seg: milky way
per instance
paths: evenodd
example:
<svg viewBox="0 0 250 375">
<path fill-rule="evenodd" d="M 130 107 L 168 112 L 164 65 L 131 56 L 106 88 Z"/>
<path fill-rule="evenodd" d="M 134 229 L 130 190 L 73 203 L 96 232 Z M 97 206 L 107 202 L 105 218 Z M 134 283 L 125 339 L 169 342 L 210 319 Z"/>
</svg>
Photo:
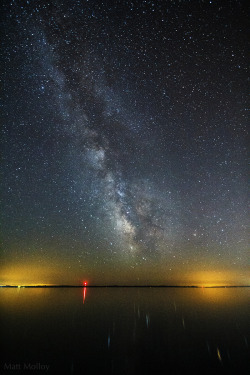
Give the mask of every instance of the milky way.
<svg viewBox="0 0 250 375">
<path fill-rule="evenodd" d="M 244 283 L 247 248 L 246 178 L 247 74 L 246 51 L 247 9 L 242 1 L 221 2 L 207 1 L 105 1 L 82 1 L 24 2 L 6 1 L 3 6 L 2 26 L 4 31 L 3 46 L 4 117 L 2 137 L 3 161 L 1 168 L 3 177 L 2 194 L 3 282 L 11 280 L 11 272 L 16 273 L 22 278 L 26 268 L 43 267 L 41 280 L 61 282 L 69 280 L 76 283 L 84 276 L 100 281 L 99 273 L 105 274 L 107 282 L 134 282 L 143 277 L 149 282 L 174 280 L 181 282 L 183 277 L 196 270 L 235 271 L 234 282 Z M 51 278 L 51 272 L 46 275 L 46 265 L 59 277 Z M 123 276 L 108 276 L 124 271 Z M 125 277 L 127 270 L 134 272 Z"/>
</svg>

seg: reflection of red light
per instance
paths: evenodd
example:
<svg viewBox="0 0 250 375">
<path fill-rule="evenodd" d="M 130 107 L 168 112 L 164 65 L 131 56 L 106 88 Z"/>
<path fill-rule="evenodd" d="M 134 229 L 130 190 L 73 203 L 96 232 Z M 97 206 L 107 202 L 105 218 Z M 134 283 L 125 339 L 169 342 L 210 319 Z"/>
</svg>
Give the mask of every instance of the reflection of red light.
<svg viewBox="0 0 250 375">
<path fill-rule="evenodd" d="M 86 297 L 86 287 L 84 287 L 83 290 L 83 304 L 84 304 Z"/>
</svg>

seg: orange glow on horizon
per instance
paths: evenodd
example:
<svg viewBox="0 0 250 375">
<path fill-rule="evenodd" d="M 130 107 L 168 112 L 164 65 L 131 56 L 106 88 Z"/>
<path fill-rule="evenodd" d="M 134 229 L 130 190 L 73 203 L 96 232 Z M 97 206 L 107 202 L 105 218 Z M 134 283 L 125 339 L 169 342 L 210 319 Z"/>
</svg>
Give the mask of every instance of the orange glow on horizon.
<svg viewBox="0 0 250 375">
<path fill-rule="evenodd" d="M 52 263 L 48 265 L 44 263 L 40 264 L 30 261 L 26 263 L 23 261 L 17 264 L 4 265 L 1 270 L 1 276 L 0 285 L 5 286 L 61 286 L 65 285 L 70 286 L 78 286 L 83 288 L 95 285 L 141 285 L 190 286 L 204 287 L 227 286 L 243 286 L 250 285 L 249 271 L 246 265 L 244 269 L 222 269 L 220 268 L 214 269 L 208 265 L 201 267 L 197 266 L 195 270 L 191 267 L 181 268 L 173 272 L 166 272 L 166 265 L 163 261 L 161 265 L 152 263 L 152 265 L 144 266 L 135 271 L 124 267 L 120 265 L 111 272 L 109 268 L 103 270 L 103 274 L 101 274 L 99 269 L 92 268 L 91 274 L 84 275 L 89 278 L 87 280 L 82 278 L 82 271 L 72 270 L 69 271 Z"/>
<path fill-rule="evenodd" d="M 226 270 L 203 270 L 205 271 L 200 271 L 192 273 L 190 276 L 190 280 L 189 284 L 191 285 L 193 284 L 200 287 L 205 288 L 221 287 L 225 287 L 233 285 L 249 285 L 249 279 L 248 281 L 245 275 L 240 277 L 239 276 L 238 272 L 234 271 Z M 196 281 L 197 282 L 192 283 L 192 279 Z"/>
</svg>

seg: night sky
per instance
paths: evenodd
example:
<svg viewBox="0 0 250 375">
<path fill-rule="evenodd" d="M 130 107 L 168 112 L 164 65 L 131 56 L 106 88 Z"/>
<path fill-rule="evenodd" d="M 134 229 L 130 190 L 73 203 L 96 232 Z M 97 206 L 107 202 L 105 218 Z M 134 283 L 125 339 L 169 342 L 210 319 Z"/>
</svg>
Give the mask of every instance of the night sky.
<svg viewBox="0 0 250 375">
<path fill-rule="evenodd" d="M 81 284 L 84 279 L 91 284 L 133 284 L 208 285 L 216 284 L 245 285 L 249 283 L 247 264 L 247 158 L 246 135 L 248 110 L 247 101 L 247 52 L 248 9 L 245 1 L 190 1 L 186 0 L 128 1 L 123 0 L 23 1 L 11 0 L 2 5 L 2 104 L 1 221 L 1 284 L 33 284 L 40 283 Z"/>
</svg>

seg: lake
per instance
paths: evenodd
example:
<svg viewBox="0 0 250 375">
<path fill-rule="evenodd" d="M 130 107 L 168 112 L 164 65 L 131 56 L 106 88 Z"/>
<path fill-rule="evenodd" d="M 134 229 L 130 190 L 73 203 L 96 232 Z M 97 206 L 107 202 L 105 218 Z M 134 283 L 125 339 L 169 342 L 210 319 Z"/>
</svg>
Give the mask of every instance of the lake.
<svg viewBox="0 0 250 375">
<path fill-rule="evenodd" d="M 145 374 L 185 374 L 189 371 L 193 374 L 249 374 L 249 288 L 88 288 L 0 288 L 1 334 L 2 349 L 0 374 L 38 373 L 59 374 Z"/>
</svg>

